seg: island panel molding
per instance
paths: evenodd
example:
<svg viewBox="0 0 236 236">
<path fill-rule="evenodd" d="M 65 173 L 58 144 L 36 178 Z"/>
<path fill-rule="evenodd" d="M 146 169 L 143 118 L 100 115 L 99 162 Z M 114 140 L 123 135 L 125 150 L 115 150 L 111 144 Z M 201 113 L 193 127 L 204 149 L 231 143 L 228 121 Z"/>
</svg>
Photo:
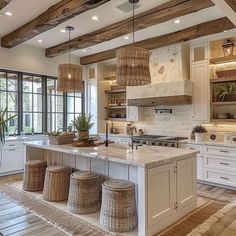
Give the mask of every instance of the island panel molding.
<svg viewBox="0 0 236 236">
<path fill-rule="evenodd" d="M 137 31 L 169 20 L 174 19 L 181 16 L 193 13 L 206 8 L 210 7 L 214 5 L 210 0 L 197 0 L 199 1 L 191 0 L 172 0 L 145 12 L 139 14 L 135 16 L 135 26 L 134 30 Z M 110 25 L 101 29 L 95 31 L 75 38 L 70 42 L 70 46 L 71 50 L 75 50 L 93 46 L 97 44 L 111 40 L 118 37 L 123 36 L 132 32 L 132 17 L 129 18 Z M 68 50 L 68 41 L 46 49 L 45 53 L 47 57 L 54 57 L 66 53 Z"/>
<path fill-rule="evenodd" d="M 44 32 L 49 30 L 70 19 L 89 10 L 93 9 L 111 0 L 96 0 L 98 1 L 90 0 L 64 0 L 52 6 L 47 10 L 29 22 L 19 28 L 8 34 L 1 39 L 1 46 L 7 48 L 11 48 L 16 46 Z"/>
<path fill-rule="evenodd" d="M 10 0 L 0 0 L 0 10 L 4 8 L 6 6 L 12 1 Z"/>
<path fill-rule="evenodd" d="M 157 48 L 174 44 L 184 42 L 201 37 L 222 32 L 225 30 L 229 30 L 235 28 L 234 24 L 224 16 L 223 18 L 218 19 L 202 23 L 182 30 L 168 34 L 148 39 L 137 42 L 134 45 L 138 47 L 142 47 L 151 50 Z M 93 54 L 86 56 L 80 58 L 81 65 L 85 65 L 94 63 L 115 58 L 116 56 L 116 52 L 120 47 L 116 48 L 105 51 L 99 53 Z"/>
</svg>

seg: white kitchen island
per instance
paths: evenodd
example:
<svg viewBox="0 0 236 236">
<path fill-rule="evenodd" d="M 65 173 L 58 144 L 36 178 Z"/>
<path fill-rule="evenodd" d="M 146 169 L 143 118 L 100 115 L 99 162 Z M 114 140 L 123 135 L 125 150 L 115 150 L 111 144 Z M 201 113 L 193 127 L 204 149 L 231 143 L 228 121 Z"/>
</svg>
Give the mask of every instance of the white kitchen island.
<svg viewBox="0 0 236 236">
<path fill-rule="evenodd" d="M 136 186 L 136 194 L 138 213 L 138 236 L 151 236 L 168 226 L 196 208 L 197 204 L 196 191 L 196 151 L 165 147 L 141 147 L 137 150 L 131 150 L 127 145 L 119 144 L 112 144 L 108 147 L 102 146 L 91 148 L 77 148 L 70 145 L 51 145 L 46 141 L 25 142 L 26 160 L 39 159 L 47 160 L 48 165 L 66 165 L 78 170 L 90 170 L 95 172 L 100 175 L 102 181 L 107 178 L 125 179 L 134 182 Z"/>
</svg>

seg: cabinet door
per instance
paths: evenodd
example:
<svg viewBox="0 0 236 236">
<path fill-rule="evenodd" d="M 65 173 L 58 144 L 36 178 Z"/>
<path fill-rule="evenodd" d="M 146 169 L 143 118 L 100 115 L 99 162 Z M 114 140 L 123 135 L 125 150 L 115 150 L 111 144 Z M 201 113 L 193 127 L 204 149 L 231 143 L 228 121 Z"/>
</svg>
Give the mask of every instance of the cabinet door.
<svg viewBox="0 0 236 236">
<path fill-rule="evenodd" d="M 201 62 L 203 63 L 198 63 L 192 64 L 191 73 L 191 80 L 193 83 L 193 96 L 192 115 L 192 119 L 195 121 L 208 121 L 209 119 L 209 110 L 210 105 L 209 98 L 209 86 L 208 63 L 206 62 Z"/>
<path fill-rule="evenodd" d="M 2 153 L 0 165 L 0 173 L 11 172 L 16 171 L 23 170 L 23 153 L 22 149 L 11 149 L 7 150 L 2 150 Z"/>
<path fill-rule="evenodd" d="M 205 164 L 204 159 L 204 155 L 200 154 L 197 154 L 197 179 L 200 180 L 204 180 L 204 168 Z"/>
<path fill-rule="evenodd" d="M 176 175 L 174 172 L 175 163 L 171 163 L 166 165 L 155 167 L 148 170 L 148 207 L 148 225 L 149 227 L 163 219 L 166 219 L 167 217 L 175 212 L 176 192 Z"/>
<path fill-rule="evenodd" d="M 139 108 L 136 106 L 127 106 L 126 111 L 127 118 L 125 119 L 128 121 L 139 121 Z"/>
<path fill-rule="evenodd" d="M 184 207 L 190 203 L 195 200 L 196 196 L 196 159 L 197 158 L 194 157 L 186 159 L 177 162 L 177 199 L 178 209 L 180 209 Z"/>
</svg>

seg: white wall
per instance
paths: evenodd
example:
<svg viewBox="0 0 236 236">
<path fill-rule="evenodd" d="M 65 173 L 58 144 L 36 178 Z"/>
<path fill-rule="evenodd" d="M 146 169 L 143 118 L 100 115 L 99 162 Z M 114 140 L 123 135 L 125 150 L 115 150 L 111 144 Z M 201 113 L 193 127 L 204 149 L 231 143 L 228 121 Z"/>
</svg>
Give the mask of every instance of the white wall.
<svg viewBox="0 0 236 236">
<path fill-rule="evenodd" d="M 41 48 L 35 47 L 28 45 L 20 45 L 11 49 L 7 49 L 0 46 L 0 69 L 6 69 L 19 71 L 37 73 L 46 75 L 57 76 L 57 68 L 59 64 L 68 62 L 68 56 L 67 54 L 53 58 L 49 58 L 45 57 L 45 50 Z M 79 63 L 79 58 L 75 57 L 72 57 L 72 63 Z"/>
</svg>

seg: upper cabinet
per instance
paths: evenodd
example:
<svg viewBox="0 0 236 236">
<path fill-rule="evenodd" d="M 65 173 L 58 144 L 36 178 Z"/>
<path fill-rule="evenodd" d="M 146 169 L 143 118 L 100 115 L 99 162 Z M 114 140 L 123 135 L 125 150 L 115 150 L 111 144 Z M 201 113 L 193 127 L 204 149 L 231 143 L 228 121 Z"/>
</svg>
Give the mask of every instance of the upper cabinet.
<svg viewBox="0 0 236 236">
<path fill-rule="evenodd" d="M 193 83 L 193 94 L 192 99 L 193 103 L 192 108 L 192 120 L 195 121 L 201 122 L 205 122 L 209 121 L 210 115 L 210 106 L 209 79 L 209 75 L 208 44 L 206 43 L 204 44 L 192 45 L 191 48 L 191 60 L 192 58 L 191 67 L 191 80 Z"/>
</svg>

